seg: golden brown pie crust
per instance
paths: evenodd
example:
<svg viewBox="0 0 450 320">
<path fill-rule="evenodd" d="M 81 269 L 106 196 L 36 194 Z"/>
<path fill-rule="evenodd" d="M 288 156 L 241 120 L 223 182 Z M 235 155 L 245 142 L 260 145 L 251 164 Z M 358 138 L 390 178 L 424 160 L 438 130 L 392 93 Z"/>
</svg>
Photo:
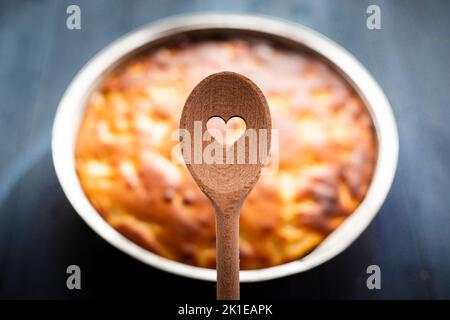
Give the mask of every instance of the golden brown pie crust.
<svg viewBox="0 0 450 320">
<path fill-rule="evenodd" d="M 274 175 L 262 176 L 243 205 L 240 221 L 240 253 L 242 269 L 254 269 L 277 265 L 306 255 L 353 212 L 365 196 L 373 174 L 377 150 L 373 125 L 369 114 L 360 98 L 338 74 L 323 62 L 306 54 L 277 48 L 263 41 L 237 40 L 192 42 L 177 46 L 160 48 L 128 62 L 116 71 L 91 95 L 76 143 L 76 168 L 82 186 L 89 200 L 107 222 L 126 237 L 145 248 L 164 257 L 192 265 L 215 268 L 215 232 L 213 207 L 198 188 L 183 164 L 177 164 L 171 161 L 172 148 L 179 142 L 170 137 L 178 126 L 180 114 L 187 96 L 200 80 L 213 73 L 226 70 L 241 73 L 254 81 L 264 93 L 271 109 L 273 128 L 279 129 L 280 139 L 279 154 L 280 158 L 279 171 Z"/>
</svg>

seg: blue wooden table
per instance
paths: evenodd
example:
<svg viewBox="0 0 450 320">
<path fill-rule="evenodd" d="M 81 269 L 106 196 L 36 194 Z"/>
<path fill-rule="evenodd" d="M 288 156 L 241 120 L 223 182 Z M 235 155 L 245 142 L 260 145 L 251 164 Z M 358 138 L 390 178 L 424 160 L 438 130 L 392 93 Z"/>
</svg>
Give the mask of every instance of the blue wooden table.
<svg viewBox="0 0 450 320">
<path fill-rule="evenodd" d="M 115 39 L 139 26 L 169 15 L 198 11 L 233 11 L 258 13 L 284 18 L 311 27 L 339 43 L 356 56 L 377 79 L 392 103 L 400 133 L 400 154 L 398 171 L 391 191 L 381 211 L 371 225 L 353 245 L 333 260 L 311 271 L 277 280 L 242 286 L 242 297 L 283 299 L 324 298 L 395 298 L 450 298 L 450 71 L 450 1 L 444 1 L 253 1 L 244 0 L 154 1 L 2 1 L 0 8 L 0 298 L 81 298 L 114 297 L 178 298 L 193 297 L 213 299 L 215 290 L 213 283 L 185 279 L 146 266 L 120 252 L 101 239 L 79 218 L 66 199 L 56 179 L 50 155 L 50 138 L 52 122 L 57 105 L 66 87 L 77 71 L 98 51 Z M 76 264 L 82 268 L 82 291 L 69 291 L 66 287 L 66 266 Z M 66 8 L 73 3 L 81 7 L 82 29 L 74 32 L 66 28 Z M 372 263 L 381 267 L 381 290 L 368 290 L 366 286 L 366 267 Z M 382 30 L 369 30 L 366 26 L 368 4 L 378 4 L 381 9 Z"/>
</svg>

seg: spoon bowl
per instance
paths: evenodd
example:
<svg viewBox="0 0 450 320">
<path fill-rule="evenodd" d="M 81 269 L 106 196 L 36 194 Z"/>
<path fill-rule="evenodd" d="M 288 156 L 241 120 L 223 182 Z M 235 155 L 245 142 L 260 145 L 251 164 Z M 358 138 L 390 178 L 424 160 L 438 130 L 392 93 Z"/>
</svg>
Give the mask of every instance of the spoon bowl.
<svg viewBox="0 0 450 320">
<path fill-rule="evenodd" d="M 261 91 L 251 80 L 239 74 L 232 72 L 222 72 L 211 75 L 200 82 L 194 89 L 186 101 L 181 117 L 180 123 L 182 148 L 183 157 L 188 169 L 202 190 L 209 196 L 219 193 L 249 192 L 258 179 L 262 167 L 265 163 L 270 149 L 271 127 L 270 112 L 266 100 Z M 209 133 L 206 124 L 212 117 L 221 117 L 226 124 L 230 118 L 238 117 L 244 120 L 246 127 L 244 134 L 231 146 L 224 146 Z M 210 150 L 218 150 L 222 148 L 222 152 L 212 153 L 214 159 L 208 159 L 206 154 Z M 255 133 L 261 136 L 266 136 L 261 139 L 254 138 Z"/>
</svg>

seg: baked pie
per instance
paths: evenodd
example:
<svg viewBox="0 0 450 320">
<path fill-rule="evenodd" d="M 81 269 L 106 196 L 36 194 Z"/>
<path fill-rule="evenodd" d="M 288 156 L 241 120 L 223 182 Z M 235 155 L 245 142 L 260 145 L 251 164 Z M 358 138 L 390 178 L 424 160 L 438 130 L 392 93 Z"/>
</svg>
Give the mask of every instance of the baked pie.
<svg viewBox="0 0 450 320">
<path fill-rule="evenodd" d="M 240 73 L 253 80 L 265 94 L 271 111 L 273 128 L 279 130 L 279 164 L 277 173 L 262 176 L 243 205 L 240 218 L 240 260 L 242 269 L 255 269 L 273 266 L 304 257 L 352 213 L 365 196 L 373 175 L 377 152 L 377 146 L 372 119 L 360 98 L 340 75 L 323 61 L 305 52 L 288 50 L 258 39 L 229 39 L 222 40 L 185 41 L 176 45 L 159 47 L 128 61 L 112 72 L 89 98 L 76 143 L 76 169 L 83 189 L 91 203 L 109 224 L 124 236 L 150 251 L 167 258 L 191 265 L 210 268 L 215 268 L 215 228 L 214 209 L 195 183 L 182 162 L 173 161 L 172 154 L 179 142 L 173 138 L 186 98 L 197 83 L 210 74 L 226 70 Z"/>
</svg>

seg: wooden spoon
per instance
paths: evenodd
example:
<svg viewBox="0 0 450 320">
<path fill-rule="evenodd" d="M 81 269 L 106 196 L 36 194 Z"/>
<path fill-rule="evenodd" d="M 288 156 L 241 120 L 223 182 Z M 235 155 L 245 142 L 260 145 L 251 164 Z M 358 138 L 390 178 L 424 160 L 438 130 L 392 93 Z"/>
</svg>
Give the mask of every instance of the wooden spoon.
<svg viewBox="0 0 450 320">
<path fill-rule="evenodd" d="M 270 112 L 265 98 L 260 89 L 249 79 L 239 74 L 231 72 L 221 72 L 209 76 L 200 82 L 194 89 L 186 101 L 180 120 L 180 137 L 183 157 L 189 171 L 200 188 L 211 201 L 216 211 L 217 286 L 217 299 L 224 300 L 236 300 L 240 298 L 239 287 L 239 212 L 244 200 L 255 184 L 261 174 L 261 169 L 266 163 L 270 148 L 271 132 L 271 121 Z M 242 118 L 246 125 L 246 131 L 231 147 L 224 146 L 214 139 L 212 135 L 208 133 L 206 125 L 209 119 L 213 117 L 221 117 L 225 122 L 236 116 Z M 212 154 L 213 163 L 206 158 L 205 154 Z M 256 143 L 254 137 L 250 133 L 256 133 Z"/>
</svg>

